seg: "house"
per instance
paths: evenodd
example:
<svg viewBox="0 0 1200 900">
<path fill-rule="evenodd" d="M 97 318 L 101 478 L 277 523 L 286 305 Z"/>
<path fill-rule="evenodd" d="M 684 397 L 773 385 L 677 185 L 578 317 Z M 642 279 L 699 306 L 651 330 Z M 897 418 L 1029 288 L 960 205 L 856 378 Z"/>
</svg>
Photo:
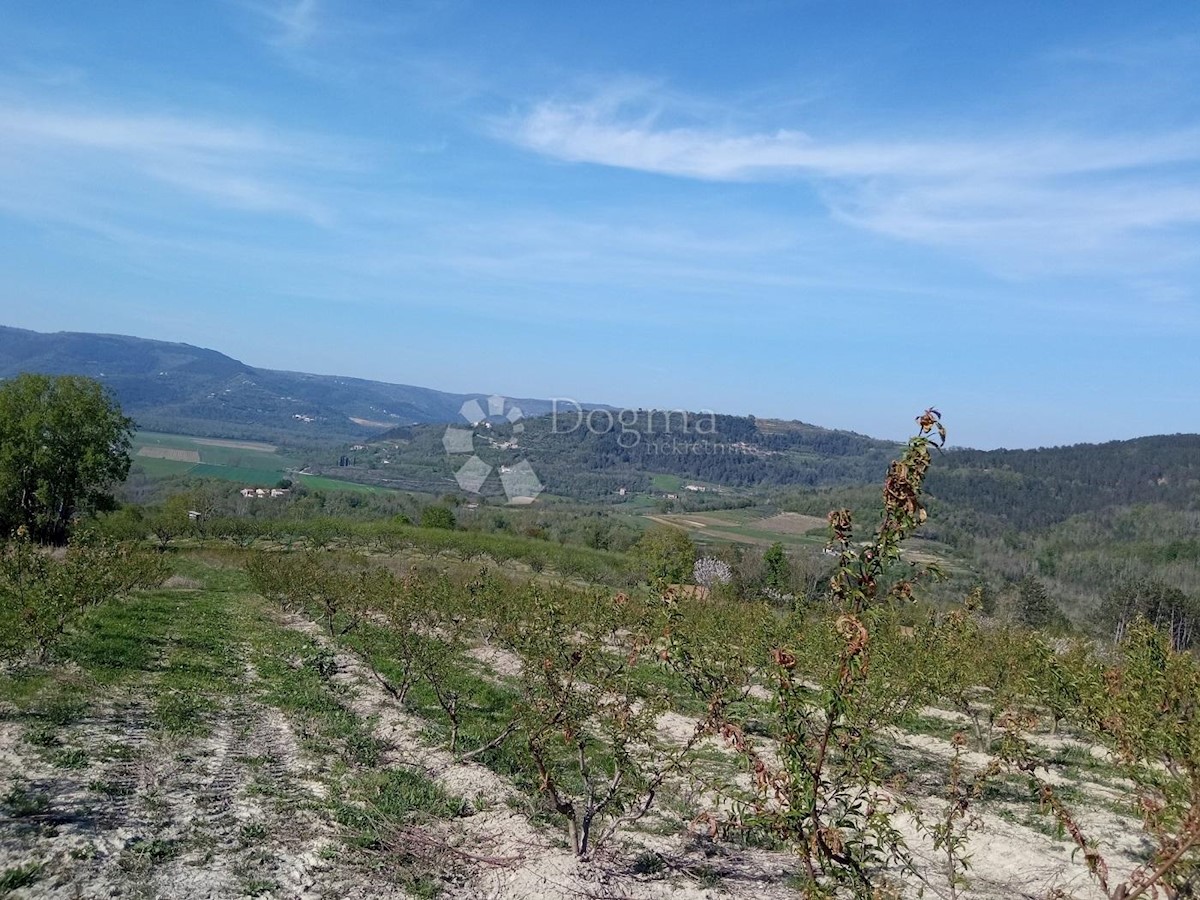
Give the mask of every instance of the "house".
<svg viewBox="0 0 1200 900">
<path fill-rule="evenodd" d="M 271 489 L 246 487 L 238 491 L 242 497 L 251 499 L 266 498 L 278 498 L 290 495 L 290 489 L 272 488 Z"/>
<path fill-rule="evenodd" d="M 624 487 L 620 487 L 617 492 L 619 496 L 624 497 L 627 493 L 627 489 Z"/>
<path fill-rule="evenodd" d="M 685 490 L 693 492 L 706 492 L 708 487 L 693 484 L 689 484 L 685 486 Z"/>
</svg>

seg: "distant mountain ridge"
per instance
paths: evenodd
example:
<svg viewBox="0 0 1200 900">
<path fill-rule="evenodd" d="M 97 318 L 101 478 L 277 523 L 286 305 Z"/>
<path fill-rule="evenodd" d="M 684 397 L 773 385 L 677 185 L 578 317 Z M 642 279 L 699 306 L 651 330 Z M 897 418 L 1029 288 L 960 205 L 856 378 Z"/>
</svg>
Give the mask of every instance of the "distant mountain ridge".
<svg viewBox="0 0 1200 900">
<path fill-rule="evenodd" d="M 461 421 L 460 408 L 468 400 L 480 400 L 486 406 L 487 393 L 459 394 L 410 385 L 256 368 L 212 349 L 129 336 L 69 332 L 47 333 L 0 326 L 0 379 L 24 372 L 83 375 L 95 378 L 111 388 L 125 411 L 145 429 L 183 432 L 202 436 L 334 439 L 360 439 L 398 425 Z M 551 411 L 551 401 L 532 398 L 513 398 L 526 415 L 543 415 Z"/>
</svg>

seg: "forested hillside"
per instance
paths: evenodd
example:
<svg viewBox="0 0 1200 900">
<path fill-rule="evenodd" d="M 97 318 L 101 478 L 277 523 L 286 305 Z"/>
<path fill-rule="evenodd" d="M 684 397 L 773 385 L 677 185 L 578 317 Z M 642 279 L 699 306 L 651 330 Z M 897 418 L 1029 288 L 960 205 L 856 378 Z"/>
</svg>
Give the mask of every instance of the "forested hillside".
<svg viewBox="0 0 1200 900">
<path fill-rule="evenodd" d="M 950 450 L 936 458 L 928 479 L 930 520 L 922 535 L 953 547 L 970 567 L 1015 599 L 1021 579 L 1036 578 L 1072 618 L 1088 627 L 1102 627 L 1104 603 L 1114 594 L 1146 581 L 1169 585 L 1194 595 L 1200 592 L 1200 435 L 1174 435 L 1034 450 Z M 842 504 L 865 513 L 879 501 L 877 488 L 857 487 L 780 493 L 774 500 L 783 508 L 814 515 Z"/>
<path fill-rule="evenodd" d="M 972 530 L 976 533 L 994 533 L 1013 527 L 1024 530 L 1054 525 L 1076 515 L 1119 506 L 1153 503 L 1176 509 L 1194 508 L 1200 498 L 1200 435 L 1164 435 L 1112 442 L 1030 450 L 957 450 L 946 453 L 930 477 L 930 494 L 952 508 L 968 507 L 978 515 Z"/>
<path fill-rule="evenodd" d="M 897 445 L 850 432 L 830 430 L 809 424 L 735 416 L 641 411 L 625 425 L 601 412 L 577 426 L 575 414 L 527 418 L 516 424 L 492 421 L 474 429 L 473 451 L 490 464 L 498 466 L 529 460 L 550 493 L 581 499 L 611 498 L 623 487 L 630 493 L 651 491 L 654 475 L 665 475 L 744 493 L 782 485 L 843 485 L 878 480 Z M 448 453 L 443 442 L 445 426 L 416 426 L 390 430 L 358 449 L 338 452 L 351 465 L 338 468 L 338 475 L 376 483 L 422 481 L 435 490 L 453 484 L 452 475 L 464 457 Z"/>
<path fill-rule="evenodd" d="M 362 439 L 399 424 L 461 421 L 460 409 L 467 400 L 486 401 L 486 394 L 456 394 L 413 386 L 342 377 L 255 368 L 216 351 L 181 343 L 171 343 L 127 336 L 61 332 L 50 334 L 0 326 L 0 379 L 26 372 L 87 375 L 109 387 L 141 428 L 203 436 L 312 442 Z M 549 401 L 523 398 L 515 402 L 532 415 L 549 411 Z"/>
</svg>

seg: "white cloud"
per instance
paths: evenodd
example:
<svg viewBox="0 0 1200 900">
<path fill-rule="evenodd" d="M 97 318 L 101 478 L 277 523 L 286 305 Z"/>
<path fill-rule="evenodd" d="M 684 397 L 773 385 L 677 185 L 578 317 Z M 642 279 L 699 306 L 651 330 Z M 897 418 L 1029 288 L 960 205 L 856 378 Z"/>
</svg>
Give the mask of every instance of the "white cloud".
<svg viewBox="0 0 1200 900">
<path fill-rule="evenodd" d="M 742 134 L 691 128 L 660 128 L 652 121 L 622 121 L 607 102 L 597 105 L 544 103 L 516 123 L 512 137 L 518 142 L 541 153 L 564 159 L 712 180 L 763 179 L 793 173 L 832 178 L 893 176 L 906 178 L 1009 177 L 1025 178 L 1118 171 L 1200 159 L 1200 128 L 1162 135 L 1111 139 L 1086 139 L 1052 136 L 966 141 L 945 140 L 921 141 L 875 139 L 858 141 L 822 141 L 797 130 Z"/>
<path fill-rule="evenodd" d="M 358 167 L 356 147 L 311 135 L 291 134 L 254 125 L 220 122 L 205 118 L 38 108 L 27 106 L 0 106 L 0 181 L 7 181 L 8 194 L 26 192 L 33 183 L 51 194 L 64 190 L 79 208 L 104 195 L 109 207 L 120 190 L 149 184 L 179 192 L 208 205 L 236 210 L 284 214 L 326 225 L 333 214 L 318 199 L 309 182 L 322 173 Z"/>
<path fill-rule="evenodd" d="M 251 3 L 250 8 L 264 17 L 274 26 L 275 30 L 270 40 L 279 47 L 292 48 L 302 47 L 310 42 L 318 32 L 318 7 L 317 0 L 277 0 L 277 2 Z"/>
<path fill-rule="evenodd" d="M 1150 134 L 1091 135 L 1011 132 L 970 139 L 914 139 L 874 135 L 852 140 L 827 140 L 796 130 L 741 132 L 718 128 L 664 126 L 660 114 L 636 115 L 603 97 L 580 103 L 546 102 L 502 126 L 505 138 L 552 158 L 710 181 L 806 181 L 814 186 L 835 216 L 866 229 L 904 239 L 964 250 L 1009 274 L 1119 267 L 1151 270 L 1191 258 L 1187 242 L 1177 232 L 1200 224 L 1200 128 L 1182 128 Z"/>
<path fill-rule="evenodd" d="M 114 112 L 89 112 L 74 108 L 51 110 L 29 106 L 0 106 L 0 131 L 7 141 L 18 143 L 42 142 L 140 154 L 173 153 L 203 154 L 211 159 L 221 155 L 320 165 L 350 165 L 352 158 L 344 142 L 334 142 L 312 135 L 290 133 L 258 125 L 221 122 L 200 116 L 176 116 Z"/>
</svg>

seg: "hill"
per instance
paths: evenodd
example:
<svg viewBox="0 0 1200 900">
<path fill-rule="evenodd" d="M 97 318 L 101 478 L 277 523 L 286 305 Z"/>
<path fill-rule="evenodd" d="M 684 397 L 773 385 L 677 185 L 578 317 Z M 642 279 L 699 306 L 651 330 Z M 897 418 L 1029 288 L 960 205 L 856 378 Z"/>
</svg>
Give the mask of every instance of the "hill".
<svg viewBox="0 0 1200 900">
<path fill-rule="evenodd" d="M 550 494 L 582 500 L 617 500 L 635 495 L 688 493 L 685 484 L 693 482 L 692 499 L 727 505 L 763 489 L 791 485 L 813 486 L 858 484 L 879 480 L 898 445 L 847 431 L 830 430 L 799 422 L 760 420 L 755 417 L 640 410 L 627 412 L 625 423 L 603 412 L 591 417 L 591 426 L 577 423 L 576 413 L 526 418 L 515 424 L 497 418 L 478 424 L 469 435 L 463 424 L 464 450 L 448 449 L 444 442 L 447 426 L 421 425 L 393 429 L 331 455 L 322 473 L 369 483 L 408 487 L 418 483 L 435 492 L 455 489 L 454 472 L 474 455 L 495 468 L 529 463 Z M 482 492 L 500 493 L 500 485 L 494 477 Z"/>
<path fill-rule="evenodd" d="M 1000 591 L 1011 590 L 1026 575 L 1039 578 L 1076 621 L 1096 622 L 1102 600 L 1120 586 L 1154 579 L 1194 595 L 1200 594 L 1200 541 L 1196 538 L 1200 512 L 1200 434 L 1181 434 L 1029 450 L 951 450 L 936 456 L 927 483 L 930 517 L 920 536 L 951 548 L 973 571 L 987 576 Z M 778 492 L 774 499 L 781 508 L 813 516 L 843 505 L 856 510 L 856 520 L 870 523 L 880 495 L 876 486 Z"/>
<path fill-rule="evenodd" d="M 0 379 L 28 371 L 50 374 L 78 374 L 96 378 L 113 390 L 126 413 L 134 417 L 141 428 L 211 437 L 287 439 L 305 441 L 347 440 L 367 437 L 397 425 L 461 421 L 460 409 L 465 401 L 486 401 L 487 394 L 456 394 L 427 388 L 337 376 L 320 375 L 256 368 L 211 349 L 128 336 L 63 332 L 51 334 L 0 326 Z M 550 411 L 550 401 L 525 398 L 513 401 L 529 415 L 540 415 Z"/>
<path fill-rule="evenodd" d="M 1176 509 L 1195 508 L 1200 501 L 1200 434 L 1150 436 L 1122 441 L 1025 450 L 956 450 L 947 452 L 931 472 L 928 491 L 937 500 L 952 506 L 969 506 L 979 514 L 978 530 L 991 534 L 1011 529 L 1026 530 L 1056 525 L 1073 516 L 1124 505 L 1159 504 Z"/>
</svg>

